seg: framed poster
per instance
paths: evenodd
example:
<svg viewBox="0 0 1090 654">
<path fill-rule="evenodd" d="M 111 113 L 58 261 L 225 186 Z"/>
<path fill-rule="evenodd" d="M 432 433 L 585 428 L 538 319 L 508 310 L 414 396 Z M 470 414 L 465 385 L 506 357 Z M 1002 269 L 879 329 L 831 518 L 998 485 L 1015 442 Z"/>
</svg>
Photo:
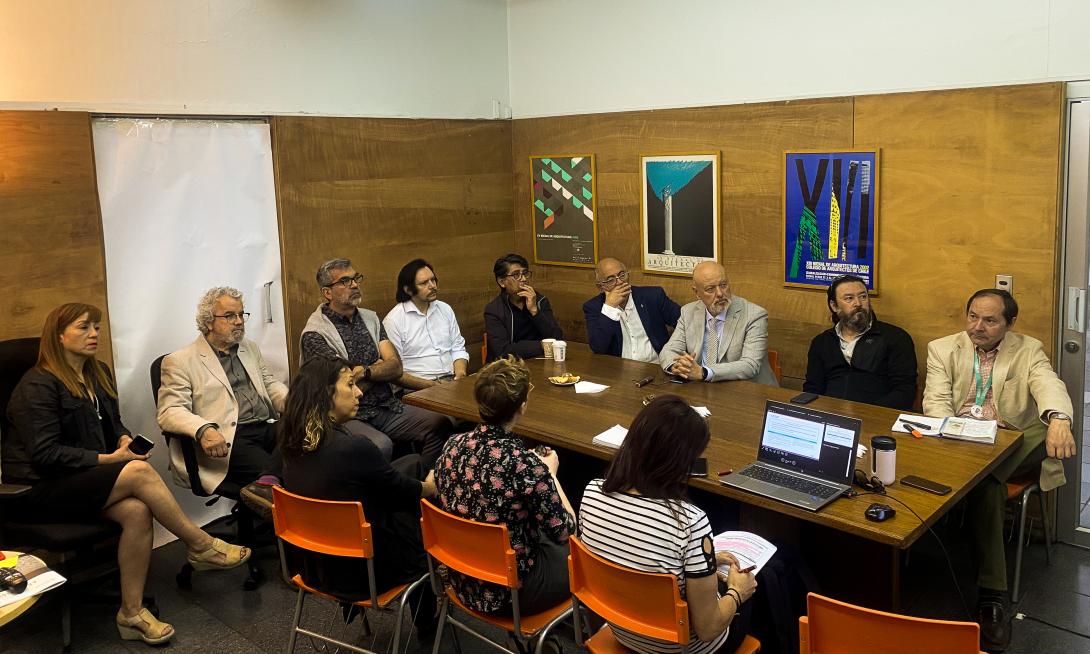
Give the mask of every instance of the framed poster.
<svg viewBox="0 0 1090 654">
<path fill-rule="evenodd" d="M 719 153 L 641 156 L 641 217 L 642 263 L 644 272 L 688 276 L 698 262 L 709 260 L 720 261 L 720 238 L 719 229 L 720 175 Z"/>
<path fill-rule="evenodd" d="M 879 150 L 842 151 L 785 151 L 783 178 L 783 265 L 785 286 L 826 289 L 834 278 L 845 274 L 855 274 L 864 280 L 869 291 L 877 294 L 878 192 Z"/>
<path fill-rule="evenodd" d="M 593 155 L 559 155 L 547 157 L 530 156 L 534 247 L 534 263 L 581 267 L 594 267 L 597 262 L 596 198 Z"/>
</svg>

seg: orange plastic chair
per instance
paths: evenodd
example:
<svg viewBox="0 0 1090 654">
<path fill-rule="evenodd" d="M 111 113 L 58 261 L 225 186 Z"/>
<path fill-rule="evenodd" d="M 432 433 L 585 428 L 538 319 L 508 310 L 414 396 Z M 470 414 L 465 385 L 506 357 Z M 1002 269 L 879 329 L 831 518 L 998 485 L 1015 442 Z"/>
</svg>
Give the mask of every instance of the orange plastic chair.
<svg viewBox="0 0 1090 654">
<path fill-rule="evenodd" d="M 330 501 L 307 498 L 273 486 L 273 517 L 275 533 L 279 539 L 282 572 L 299 590 L 291 628 L 288 649 L 289 654 L 293 652 L 298 634 L 365 654 L 374 654 L 370 651 L 299 627 L 304 600 L 308 593 L 338 603 L 344 601 L 307 585 L 300 574 L 291 575 L 282 543 L 286 542 L 306 551 L 323 554 L 366 559 L 370 599 L 353 602 L 365 611 L 369 609 L 396 610 L 397 618 L 392 643 L 393 653 L 398 652 L 407 594 L 428 580 L 427 574 L 409 584 L 402 584 L 377 594 L 373 558 L 374 554 L 371 524 L 366 520 L 361 502 Z"/>
<path fill-rule="evenodd" d="M 808 615 L 800 617 L 800 654 L 821 654 L 827 652 L 881 652 L 885 654 L 916 654 L 920 652 L 941 652 L 945 654 L 985 654 L 979 651 L 979 627 L 976 623 L 944 621 L 899 615 L 860 607 L 811 593 L 807 597 Z"/>
<path fill-rule="evenodd" d="M 544 612 L 521 617 L 518 607 L 518 575 L 516 555 L 511 546 L 507 527 L 467 520 L 448 513 L 425 500 L 421 500 L 421 521 L 424 545 L 429 557 L 429 569 L 432 573 L 434 587 L 443 588 L 435 569 L 435 561 L 468 576 L 508 587 L 513 599 L 512 616 L 508 617 L 478 612 L 464 605 L 449 586 L 441 599 L 438 629 L 442 630 L 449 624 L 511 654 L 523 654 L 530 651 L 531 644 L 535 654 L 540 654 L 542 645 L 552 629 L 573 612 L 570 602 L 566 601 Z M 517 640 L 521 651 L 512 650 L 494 641 L 452 616 L 452 604 L 471 616 L 486 623 L 503 629 Z M 434 643 L 433 654 L 438 654 L 442 639 L 438 631 Z"/>
<path fill-rule="evenodd" d="M 674 575 L 642 572 L 615 564 L 593 553 L 575 537 L 570 537 L 571 553 L 568 560 L 570 584 L 573 596 L 575 637 L 578 644 L 587 648 L 593 654 L 631 654 L 631 650 L 618 642 L 608 624 L 584 642 L 580 622 L 582 604 L 610 623 L 641 635 L 681 645 L 683 652 L 687 652 L 690 639 L 690 627 L 687 602 L 681 598 L 677 580 Z M 760 651 L 760 642 L 748 634 L 734 654 L 754 654 Z"/>
<path fill-rule="evenodd" d="M 778 351 L 769 349 L 767 352 L 767 359 L 771 370 L 776 378 L 777 382 L 781 381 L 782 370 L 779 361 Z"/>
</svg>

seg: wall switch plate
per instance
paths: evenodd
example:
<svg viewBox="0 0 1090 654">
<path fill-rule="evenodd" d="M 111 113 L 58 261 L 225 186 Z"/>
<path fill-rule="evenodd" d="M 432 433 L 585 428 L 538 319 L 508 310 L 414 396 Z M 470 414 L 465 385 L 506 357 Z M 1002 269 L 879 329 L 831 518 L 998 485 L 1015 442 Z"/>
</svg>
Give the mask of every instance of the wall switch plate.
<svg viewBox="0 0 1090 654">
<path fill-rule="evenodd" d="M 1013 295 L 1013 276 L 1006 274 L 997 274 L 995 277 L 995 288 L 1007 291 Z"/>
</svg>

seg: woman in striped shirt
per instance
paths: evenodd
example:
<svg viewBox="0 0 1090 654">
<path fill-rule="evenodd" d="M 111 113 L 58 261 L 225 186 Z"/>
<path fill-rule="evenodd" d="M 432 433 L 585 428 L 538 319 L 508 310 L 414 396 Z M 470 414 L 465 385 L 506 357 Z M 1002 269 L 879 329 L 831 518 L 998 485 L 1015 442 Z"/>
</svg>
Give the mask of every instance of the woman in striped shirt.
<svg viewBox="0 0 1090 654">
<path fill-rule="evenodd" d="M 757 585 L 752 573 L 740 573 L 736 559 L 728 553 L 713 551 L 712 532 L 706 513 L 686 499 L 687 480 L 692 464 L 707 446 L 711 436 L 706 421 L 679 396 L 667 395 L 655 399 L 636 416 L 604 479 L 591 480 L 584 492 L 579 518 L 579 536 L 589 549 L 611 562 L 642 571 L 675 575 L 682 595 L 688 601 L 691 627 L 690 654 L 732 653 L 745 637 L 749 600 Z M 642 654 L 675 654 L 682 650 L 677 644 L 645 637 L 611 625 L 619 642 Z M 717 571 L 718 565 L 730 565 L 729 575 Z M 726 582 L 726 591 L 720 596 L 718 581 Z"/>
</svg>

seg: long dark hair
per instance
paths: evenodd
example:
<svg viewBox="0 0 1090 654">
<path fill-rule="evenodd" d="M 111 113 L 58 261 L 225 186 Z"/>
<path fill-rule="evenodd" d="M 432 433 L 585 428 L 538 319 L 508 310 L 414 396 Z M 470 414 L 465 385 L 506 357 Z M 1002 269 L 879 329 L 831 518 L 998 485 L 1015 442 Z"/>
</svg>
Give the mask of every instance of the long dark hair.
<svg viewBox="0 0 1090 654">
<path fill-rule="evenodd" d="M 417 258 L 404 265 L 400 271 L 397 278 L 397 286 L 395 297 L 397 302 L 402 303 L 410 300 L 415 291 L 416 286 L 415 279 L 416 274 L 420 269 L 427 268 L 434 274 L 434 268 L 425 260 L 421 258 Z"/>
<path fill-rule="evenodd" d="M 340 357 L 318 355 L 307 360 L 299 370 L 290 387 L 284 411 L 279 420 L 278 441 L 282 455 L 296 457 L 315 450 L 320 444 L 321 438 L 335 426 L 330 416 L 333 392 L 343 370 L 352 369 L 348 362 Z"/>
<path fill-rule="evenodd" d="M 603 486 L 603 492 L 616 492 L 634 490 L 646 497 L 667 500 L 681 500 L 686 497 L 687 481 L 693 463 L 709 444 L 710 432 L 707 423 L 687 402 L 677 395 L 664 395 L 654 399 L 634 418 L 622 445 L 610 464 Z"/>
</svg>

